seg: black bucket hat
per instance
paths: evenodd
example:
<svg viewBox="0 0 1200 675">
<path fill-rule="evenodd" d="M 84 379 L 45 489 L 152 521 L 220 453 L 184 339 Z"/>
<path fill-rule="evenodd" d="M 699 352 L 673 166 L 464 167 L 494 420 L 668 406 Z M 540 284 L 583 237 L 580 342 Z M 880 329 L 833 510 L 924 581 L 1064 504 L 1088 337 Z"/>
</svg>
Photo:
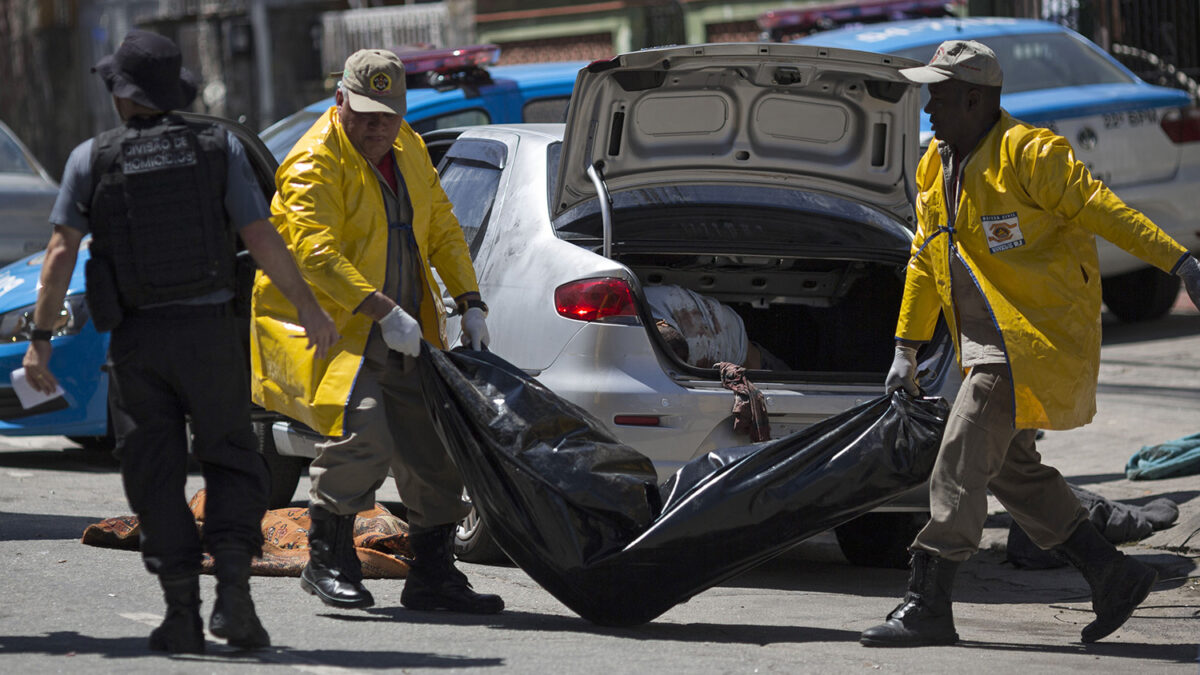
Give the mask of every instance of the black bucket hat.
<svg viewBox="0 0 1200 675">
<path fill-rule="evenodd" d="M 91 69 L 102 77 L 108 89 L 114 96 L 130 99 L 144 106 L 163 111 L 185 108 L 195 99 L 197 92 L 196 80 L 190 71 L 182 67 L 181 53 L 177 45 L 167 37 L 146 30 L 134 29 L 128 33 L 115 53 L 103 58 Z"/>
</svg>

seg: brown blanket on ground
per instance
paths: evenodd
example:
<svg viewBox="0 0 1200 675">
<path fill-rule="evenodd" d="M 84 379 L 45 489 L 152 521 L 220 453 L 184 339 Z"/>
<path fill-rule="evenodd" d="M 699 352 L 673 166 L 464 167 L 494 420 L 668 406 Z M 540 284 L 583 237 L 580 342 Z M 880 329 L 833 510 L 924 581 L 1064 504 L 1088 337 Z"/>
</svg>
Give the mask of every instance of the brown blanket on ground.
<svg viewBox="0 0 1200 675">
<path fill-rule="evenodd" d="M 365 578 L 403 578 L 407 576 L 412 554 L 408 546 L 408 525 L 377 502 L 375 508 L 357 513 L 354 530 L 354 542 Z M 287 508 L 268 511 L 261 522 L 264 540 L 263 555 L 252 562 L 252 574 L 265 576 L 298 576 L 308 560 L 308 545 L 307 532 L 311 522 L 306 508 Z M 82 544 L 103 547 L 137 550 L 139 545 L 139 524 L 136 516 L 122 516 L 107 519 L 86 527 L 81 539 Z M 197 526 L 202 527 L 204 518 L 205 490 L 200 489 L 191 500 L 189 505 L 196 519 Z M 206 553 L 203 563 L 205 572 L 211 572 L 212 559 Z"/>
</svg>

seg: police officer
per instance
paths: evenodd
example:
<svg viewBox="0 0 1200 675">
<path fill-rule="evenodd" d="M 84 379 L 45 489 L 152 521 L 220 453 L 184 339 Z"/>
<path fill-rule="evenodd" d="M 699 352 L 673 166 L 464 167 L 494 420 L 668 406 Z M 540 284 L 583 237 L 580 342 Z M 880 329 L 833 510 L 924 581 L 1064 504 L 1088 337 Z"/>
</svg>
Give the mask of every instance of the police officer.
<svg viewBox="0 0 1200 675">
<path fill-rule="evenodd" d="M 23 364 L 33 387 L 50 394 L 58 383 L 51 371 L 51 341 L 83 236 L 93 235 L 86 269 L 88 306 L 97 329 L 113 331 L 106 365 L 110 376 L 109 404 L 126 495 L 141 524 L 141 553 L 148 570 L 159 577 L 167 605 L 165 621 L 150 634 L 150 649 L 174 653 L 204 652 L 198 578 L 204 546 L 213 557 L 218 592 L 209 624 L 212 633 L 241 648 L 269 646 L 269 636 L 256 616 L 248 585 L 251 558 L 262 551 L 261 519 L 266 509 L 268 475 L 251 427 L 244 322 L 233 310 L 236 235 L 295 307 L 309 347 L 323 355 L 338 338 L 336 327 L 317 302 L 267 215 L 267 207 L 239 141 L 216 125 L 190 122 L 169 111 L 189 106 L 197 91 L 173 41 L 148 31 L 133 30 L 115 52 L 94 66 L 111 93 L 123 125 L 82 143 L 70 154 L 50 221 L 54 227 L 44 262 L 31 339 Z M 200 536 L 185 496 L 189 418 L 193 437 L 192 450 L 202 469 L 207 490 L 204 532 Z"/>
</svg>

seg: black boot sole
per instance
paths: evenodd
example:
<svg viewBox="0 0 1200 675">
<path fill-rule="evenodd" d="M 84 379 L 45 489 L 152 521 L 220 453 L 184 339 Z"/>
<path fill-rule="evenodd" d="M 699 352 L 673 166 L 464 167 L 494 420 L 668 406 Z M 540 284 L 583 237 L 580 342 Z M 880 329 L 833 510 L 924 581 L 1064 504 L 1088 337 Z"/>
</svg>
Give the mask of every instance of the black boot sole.
<svg viewBox="0 0 1200 675">
<path fill-rule="evenodd" d="M 411 597 L 405 598 L 402 594 L 401 603 L 407 609 L 417 611 L 445 611 L 457 613 L 485 615 L 501 613 L 505 607 L 503 601 L 498 598 L 496 602 L 491 602 L 475 604 L 467 604 L 459 602 L 448 602 L 439 597 Z"/>
<path fill-rule="evenodd" d="M 367 608 L 374 605 L 373 597 L 369 596 L 358 600 L 348 601 L 335 598 L 324 593 L 316 586 L 302 576 L 300 581 L 302 589 L 308 593 L 315 596 L 328 606 L 343 609 L 352 609 Z"/>
<path fill-rule="evenodd" d="M 949 646 L 957 643 L 959 638 L 956 632 L 954 635 L 948 637 L 932 639 L 921 639 L 909 641 L 901 640 L 880 640 L 868 638 L 860 638 L 859 643 L 865 647 L 886 648 L 921 647 L 926 646 Z"/>
</svg>

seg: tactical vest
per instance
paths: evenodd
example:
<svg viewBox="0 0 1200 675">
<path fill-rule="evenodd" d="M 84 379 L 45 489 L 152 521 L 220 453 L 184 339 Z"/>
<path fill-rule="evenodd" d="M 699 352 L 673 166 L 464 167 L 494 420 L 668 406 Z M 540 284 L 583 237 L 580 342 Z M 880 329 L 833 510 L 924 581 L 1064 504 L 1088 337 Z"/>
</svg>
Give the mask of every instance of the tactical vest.
<svg viewBox="0 0 1200 675">
<path fill-rule="evenodd" d="M 224 210 L 227 157 L 226 132 L 217 125 L 187 122 L 177 115 L 169 114 L 153 118 L 133 118 L 121 127 L 102 133 L 94 139 L 91 160 L 94 189 L 89 214 L 89 228 L 93 236 L 89 254 L 110 268 L 121 308 L 128 309 L 189 299 L 223 289 L 234 289 L 236 240 Z"/>
</svg>

